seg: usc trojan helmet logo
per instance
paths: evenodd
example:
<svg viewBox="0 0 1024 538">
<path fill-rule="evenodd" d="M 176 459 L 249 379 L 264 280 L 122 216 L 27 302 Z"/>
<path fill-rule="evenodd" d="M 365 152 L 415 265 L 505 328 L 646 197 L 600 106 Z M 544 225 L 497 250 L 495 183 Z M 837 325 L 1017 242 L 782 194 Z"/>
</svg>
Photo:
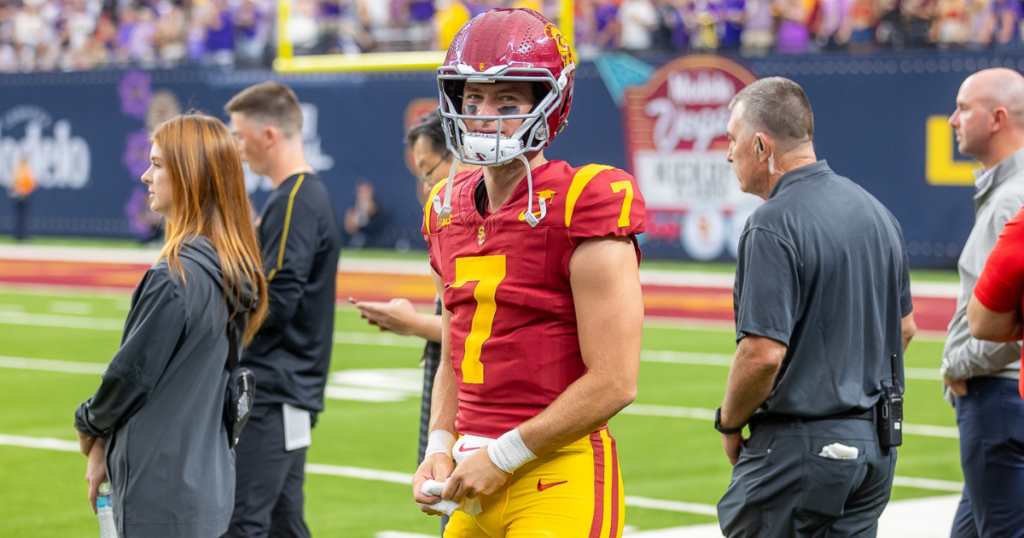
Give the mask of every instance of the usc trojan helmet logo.
<svg viewBox="0 0 1024 538">
<path fill-rule="evenodd" d="M 549 39 L 555 41 L 562 59 L 563 67 L 567 67 L 575 62 L 574 60 L 570 46 L 566 38 L 554 24 L 548 24 L 545 28 L 545 33 Z"/>
<path fill-rule="evenodd" d="M 553 205 L 554 201 L 554 197 L 558 192 L 551 190 L 544 190 L 536 193 L 538 201 L 544 200 L 546 204 L 545 205 L 549 207 Z M 519 214 L 518 219 L 520 221 L 526 221 L 526 212 L 525 210 Z M 543 218 L 544 215 L 540 212 L 533 212 L 534 216 L 538 218 Z"/>
</svg>

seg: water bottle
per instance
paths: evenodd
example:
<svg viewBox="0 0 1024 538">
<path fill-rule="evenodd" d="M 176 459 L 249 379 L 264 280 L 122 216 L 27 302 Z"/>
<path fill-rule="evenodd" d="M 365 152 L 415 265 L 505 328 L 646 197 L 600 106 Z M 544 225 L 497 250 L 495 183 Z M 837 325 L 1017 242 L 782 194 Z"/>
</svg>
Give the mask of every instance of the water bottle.
<svg viewBox="0 0 1024 538">
<path fill-rule="evenodd" d="M 110 496 L 110 490 L 109 483 L 105 482 L 99 485 L 96 502 L 101 538 L 117 538 L 117 534 L 113 516 L 113 511 Z"/>
</svg>

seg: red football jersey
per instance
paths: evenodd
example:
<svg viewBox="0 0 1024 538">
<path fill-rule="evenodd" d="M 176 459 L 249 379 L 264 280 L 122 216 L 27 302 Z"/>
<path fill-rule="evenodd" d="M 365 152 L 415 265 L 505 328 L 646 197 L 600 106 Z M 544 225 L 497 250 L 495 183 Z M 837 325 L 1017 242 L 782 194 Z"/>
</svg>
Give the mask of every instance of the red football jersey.
<svg viewBox="0 0 1024 538">
<path fill-rule="evenodd" d="M 483 179 L 482 169 L 455 177 L 451 200 L 451 218 L 440 221 L 431 201 L 426 204 L 423 231 L 429 245 L 431 266 L 444 279 L 444 305 L 451 313 L 450 331 L 451 357 L 459 388 L 458 432 L 495 438 L 541 412 L 586 371 L 580 349 L 575 311 L 569 277 L 569 261 L 576 246 L 584 239 L 611 235 L 631 237 L 636 245 L 635 235 L 645 230 L 645 203 L 634 178 L 622 170 L 592 164 L 575 170 L 563 161 L 551 161 L 533 170 L 535 215 L 540 218 L 539 199 L 544 198 L 548 211 L 535 228 L 523 219 L 527 205 L 527 181 L 521 181 L 503 207 L 483 218 L 476 207 L 475 194 Z M 446 181 L 431 192 L 445 198 Z"/>
</svg>

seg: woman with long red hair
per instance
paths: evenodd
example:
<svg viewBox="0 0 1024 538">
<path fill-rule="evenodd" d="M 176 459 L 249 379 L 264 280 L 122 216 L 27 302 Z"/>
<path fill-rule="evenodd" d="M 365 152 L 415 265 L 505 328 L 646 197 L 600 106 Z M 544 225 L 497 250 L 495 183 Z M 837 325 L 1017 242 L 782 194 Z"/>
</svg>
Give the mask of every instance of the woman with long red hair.
<svg viewBox="0 0 1024 538">
<path fill-rule="evenodd" d="M 109 479 L 118 537 L 218 537 L 227 530 L 234 504 L 235 480 L 234 458 L 223 414 L 229 374 L 226 359 L 235 342 L 248 343 L 267 314 L 267 298 L 256 235 L 250 220 L 241 160 L 231 133 L 221 121 L 209 116 L 188 113 L 165 122 L 152 136 L 151 165 L 141 179 L 149 187 L 151 208 L 166 217 L 166 242 L 156 264 L 146 273 L 134 293 L 120 347 L 111 362 L 95 395 L 79 407 L 74 418 L 82 450 L 89 458 L 87 478 L 93 510 L 99 484 Z"/>
</svg>

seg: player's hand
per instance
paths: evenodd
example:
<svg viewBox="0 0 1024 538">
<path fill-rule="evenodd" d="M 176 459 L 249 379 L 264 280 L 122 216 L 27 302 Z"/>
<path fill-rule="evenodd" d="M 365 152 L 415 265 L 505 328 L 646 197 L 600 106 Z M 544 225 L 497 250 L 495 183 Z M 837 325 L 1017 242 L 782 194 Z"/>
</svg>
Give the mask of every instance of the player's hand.
<svg viewBox="0 0 1024 538">
<path fill-rule="evenodd" d="M 492 462 L 487 452 L 487 447 L 483 447 L 463 461 L 450 476 L 441 497 L 446 500 L 451 500 L 460 503 L 466 498 L 474 498 L 492 494 L 508 482 L 511 476 L 500 469 Z"/>
<path fill-rule="evenodd" d="M 960 397 L 967 396 L 968 392 L 966 382 L 964 379 L 954 379 L 947 377 L 943 377 L 943 383 L 949 387 L 953 395 Z"/>
<path fill-rule="evenodd" d="M 377 302 L 359 301 L 354 304 L 360 311 L 360 316 L 372 325 L 377 326 L 382 330 L 389 331 L 402 335 L 414 334 L 414 328 L 420 314 L 408 299 L 396 298 L 388 302 Z"/>
<path fill-rule="evenodd" d="M 438 453 L 429 456 L 421 463 L 413 477 L 414 500 L 419 504 L 421 511 L 430 515 L 442 515 L 442 513 L 432 510 L 429 506 L 441 502 L 441 497 L 423 495 L 421 491 L 423 483 L 429 480 L 443 482 L 449 478 L 454 468 L 451 458 L 444 454 Z"/>
<path fill-rule="evenodd" d="M 87 471 L 85 476 L 88 486 L 88 497 L 94 513 L 97 513 L 96 501 L 98 494 L 98 488 L 100 484 L 107 481 L 107 477 L 105 457 L 105 442 L 102 438 L 98 438 L 92 444 L 88 457 Z"/>
<path fill-rule="evenodd" d="M 722 434 L 722 440 L 723 448 L 732 466 L 735 466 L 738 461 L 741 450 L 745 444 L 746 438 L 742 437 L 742 433 L 737 433 L 733 434 Z"/>
</svg>

